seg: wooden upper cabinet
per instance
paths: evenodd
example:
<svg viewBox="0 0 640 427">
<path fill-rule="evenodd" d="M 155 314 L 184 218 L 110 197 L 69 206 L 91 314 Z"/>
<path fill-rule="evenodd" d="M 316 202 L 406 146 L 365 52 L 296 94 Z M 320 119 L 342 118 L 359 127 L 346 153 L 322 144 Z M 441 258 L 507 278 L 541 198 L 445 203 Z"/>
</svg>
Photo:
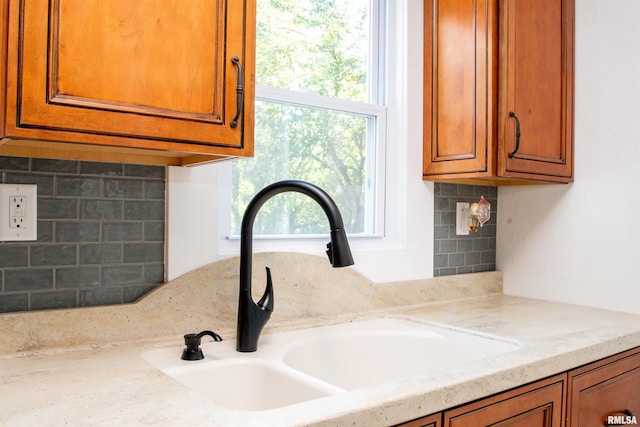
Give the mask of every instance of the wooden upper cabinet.
<svg viewBox="0 0 640 427">
<path fill-rule="evenodd" d="M 8 22 L 6 68 L 6 104 L 1 154 L 52 157 L 101 157 L 116 160 L 120 157 L 147 157 L 149 163 L 172 164 L 187 164 L 227 157 L 253 155 L 254 76 L 255 62 L 255 0 L 10 0 L 3 5 Z"/>
<path fill-rule="evenodd" d="M 499 134 L 500 160 L 498 175 L 564 182 L 570 182 L 573 177 L 573 40 L 574 0 L 504 0 L 501 4 L 504 40 L 500 47 L 501 74 L 500 79 L 502 84 L 499 107 L 499 128 L 504 130 Z M 520 137 L 516 136 L 518 121 L 520 125 Z"/>
<path fill-rule="evenodd" d="M 425 2 L 424 81 L 424 142 L 425 178 L 462 174 L 486 174 L 495 169 L 493 154 L 495 150 L 497 71 L 497 37 L 498 15 L 497 2 L 489 0 L 430 0 Z"/>
<path fill-rule="evenodd" d="M 425 5 L 424 60 L 424 179 L 449 182 L 498 185 L 544 182 L 571 182 L 573 178 L 573 42 L 574 0 L 428 0 Z"/>
</svg>

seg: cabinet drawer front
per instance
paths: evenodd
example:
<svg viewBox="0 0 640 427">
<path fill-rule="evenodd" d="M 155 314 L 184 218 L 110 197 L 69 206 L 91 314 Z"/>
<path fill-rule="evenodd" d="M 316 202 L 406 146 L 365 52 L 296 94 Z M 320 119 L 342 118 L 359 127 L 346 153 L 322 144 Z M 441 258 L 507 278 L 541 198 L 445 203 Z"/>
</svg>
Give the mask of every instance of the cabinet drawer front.
<svg viewBox="0 0 640 427">
<path fill-rule="evenodd" d="M 526 386 L 449 411 L 444 414 L 444 427 L 477 427 L 492 426 L 529 427 L 561 427 L 564 414 L 563 408 L 565 387 L 564 374 Z"/>
<path fill-rule="evenodd" d="M 398 425 L 397 427 L 441 427 L 441 423 L 442 413 L 436 413 L 438 414 L 433 414 L 429 416 L 418 419 Z"/>
</svg>

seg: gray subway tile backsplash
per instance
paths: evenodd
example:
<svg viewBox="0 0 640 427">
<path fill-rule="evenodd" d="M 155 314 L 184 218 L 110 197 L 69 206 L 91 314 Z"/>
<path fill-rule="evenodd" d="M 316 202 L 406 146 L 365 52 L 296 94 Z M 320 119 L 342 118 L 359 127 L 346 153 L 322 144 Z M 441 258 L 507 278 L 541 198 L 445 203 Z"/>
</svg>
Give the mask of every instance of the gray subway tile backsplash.
<svg viewBox="0 0 640 427">
<path fill-rule="evenodd" d="M 38 240 L 34 242 L 0 242 L 0 312 L 10 312 L 127 303 L 133 302 L 164 281 L 165 187 L 165 167 L 156 166 L 40 159 L 0 156 L 0 182 L 38 184 Z M 434 205 L 434 276 L 495 270 L 497 188 L 436 183 Z M 491 219 L 479 232 L 464 236 L 455 236 L 455 205 L 457 201 L 474 202 L 482 195 L 492 204 Z"/>
<path fill-rule="evenodd" d="M 50 290 L 54 288 L 53 276 L 53 269 L 49 268 L 45 269 L 39 268 L 28 268 L 24 269 L 4 269 L 3 274 L 4 283 L 3 292 L 23 292 L 39 290 Z"/>
<path fill-rule="evenodd" d="M 100 286 L 100 267 L 73 267 L 71 268 L 62 268 L 56 269 L 56 289 L 73 288 L 83 288 L 96 286 Z"/>
<path fill-rule="evenodd" d="M 108 264 L 123 263 L 123 248 L 121 243 L 102 243 L 100 244 L 80 245 L 79 264 L 83 265 L 90 264 Z"/>
<path fill-rule="evenodd" d="M 123 176 L 123 165 L 118 163 L 113 163 L 91 162 L 86 161 L 80 162 L 79 169 L 79 174 L 93 175 L 116 176 Z"/>
<path fill-rule="evenodd" d="M 112 179 L 104 179 L 104 191 L 105 197 L 112 198 L 136 198 L 138 199 L 143 198 L 143 182 L 138 180 Z"/>
<path fill-rule="evenodd" d="M 143 224 L 137 222 L 133 223 L 121 222 L 115 222 L 113 223 L 104 223 L 102 228 L 103 236 L 103 241 L 107 242 L 116 241 L 139 241 L 143 240 Z M 162 236 L 158 236 L 158 240 L 162 240 Z"/>
<path fill-rule="evenodd" d="M 133 265 L 135 266 L 121 267 L 102 267 L 102 284 L 107 285 L 140 284 L 143 280 L 143 268 L 139 265 Z"/>
<path fill-rule="evenodd" d="M 55 242 L 96 242 L 100 241 L 100 222 L 87 222 L 73 221 L 71 222 L 59 222 L 56 224 L 55 237 Z"/>
<path fill-rule="evenodd" d="M 72 308 L 76 306 L 76 291 L 72 290 L 58 290 L 51 292 L 43 292 L 33 293 L 30 295 L 30 310 L 59 309 Z M 24 311 L 29 308 L 18 310 L 6 310 L 9 311 Z M 26 303 L 29 303 L 28 299 Z"/>
<path fill-rule="evenodd" d="M 39 193 L 37 210 L 38 214 L 38 220 L 40 221 L 48 219 L 52 220 L 77 219 L 78 213 L 78 200 L 69 198 L 58 198 L 54 199 L 43 196 Z"/>
<path fill-rule="evenodd" d="M 74 174 L 78 173 L 79 167 L 79 162 L 70 160 L 46 159 L 33 158 L 31 164 L 31 171 L 34 172 L 53 173 L 70 174 Z"/>
<path fill-rule="evenodd" d="M 0 246 L 0 268 L 5 267 L 24 267 L 28 266 L 28 246 Z"/>
<path fill-rule="evenodd" d="M 29 171 L 30 159 L 22 157 L 10 157 L 0 156 L 0 170 L 19 171 Z"/>
<path fill-rule="evenodd" d="M 164 281 L 165 179 L 165 167 L 157 166 L 42 159 L 0 156 L 0 183 L 25 183 L 38 185 L 38 239 L 34 242 L 0 242 L 0 312 L 10 312 L 127 303 L 133 302 Z"/>
<path fill-rule="evenodd" d="M 84 290 L 80 291 L 80 305 L 84 306 L 111 305 L 123 303 L 123 288 L 119 287 L 103 287 L 100 288 Z"/>
<path fill-rule="evenodd" d="M 87 220 L 112 220 L 114 221 L 123 220 L 123 215 L 122 210 L 123 204 L 123 200 L 112 200 L 90 199 L 80 200 L 80 219 Z"/>
<path fill-rule="evenodd" d="M 495 270 L 496 241 L 497 191 L 497 187 L 476 186 L 441 183 L 434 183 L 434 276 L 452 275 Z M 477 202 L 482 195 L 491 205 L 491 219 L 481 228 L 476 232 L 470 231 L 469 235 L 456 236 L 456 202 Z"/>
<path fill-rule="evenodd" d="M 164 201 L 124 201 L 124 220 L 147 220 L 164 221 Z"/>
<path fill-rule="evenodd" d="M 85 197 L 96 198 L 100 197 L 100 185 L 101 183 L 99 179 L 68 177 L 58 177 L 56 185 L 56 195 L 60 196 L 79 197 Z"/>
<path fill-rule="evenodd" d="M 77 258 L 77 246 L 68 244 L 60 245 L 37 245 L 35 244 L 30 247 L 31 262 L 29 263 L 33 266 L 45 266 L 72 265 L 76 264 Z"/>
<path fill-rule="evenodd" d="M 124 261 L 131 263 L 142 262 L 140 263 L 149 262 L 153 262 L 163 256 L 164 250 L 164 243 L 128 243 L 124 245 Z"/>
<path fill-rule="evenodd" d="M 163 167 L 144 165 L 128 164 L 124 165 L 124 171 L 123 175 L 129 177 L 135 177 L 151 179 L 159 179 L 164 181 L 165 175 L 165 170 Z"/>
</svg>

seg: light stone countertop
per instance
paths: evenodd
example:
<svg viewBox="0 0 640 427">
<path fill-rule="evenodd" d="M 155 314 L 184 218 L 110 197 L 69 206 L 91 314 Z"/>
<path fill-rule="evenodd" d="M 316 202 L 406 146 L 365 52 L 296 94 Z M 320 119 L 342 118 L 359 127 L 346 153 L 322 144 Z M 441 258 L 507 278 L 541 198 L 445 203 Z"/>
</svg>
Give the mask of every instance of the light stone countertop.
<svg viewBox="0 0 640 427">
<path fill-rule="evenodd" d="M 383 316 L 412 318 L 519 341 L 522 349 L 469 364 L 458 369 L 394 381 L 273 410 L 254 412 L 233 411 L 220 408 L 145 362 L 140 355 L 150 349 L 181 346 L 183 333 L 214 328 L 227 340 L 235 336 L 235 306 L 237 287 L 237 259 L 226 260 L 201 268 L 171 282 L 134 305 L 0 315 L 0 407 L 0 426 L 187 426 L 274 426 L 319 425 L 388 426 L 423 416 L 561 372 L 640 345 L 640 316 L 609 311 L 501 295 L 501 273 L 494 272 L 399 283 L 373 284 L 350 269 L 325 268 L 326 260 L 299 254 L 257 254 L 253 265 L 269 264 L 274 272 L 276 309 L 266 332 Z"/>
</svg>

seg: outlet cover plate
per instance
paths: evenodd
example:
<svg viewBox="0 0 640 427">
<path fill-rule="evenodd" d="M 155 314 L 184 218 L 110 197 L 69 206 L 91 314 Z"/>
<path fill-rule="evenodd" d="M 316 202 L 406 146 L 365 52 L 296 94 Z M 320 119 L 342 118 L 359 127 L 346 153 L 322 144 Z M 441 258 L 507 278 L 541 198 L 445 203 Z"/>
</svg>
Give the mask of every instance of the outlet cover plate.
<svg viewBox="0 0 640 427">
<path fill-rule="evenodd" d="M 468 223 L 469 211 L 470 203 L 462 202 L 456 202 L 456 235 L 469 235 L 469 228 Z"/>
<path fill-rule="evenodd" d="M 33 241 L 37 240 L 37 185 L 33 184 L 0 184 L 0 241 Z"/>
</svg>

